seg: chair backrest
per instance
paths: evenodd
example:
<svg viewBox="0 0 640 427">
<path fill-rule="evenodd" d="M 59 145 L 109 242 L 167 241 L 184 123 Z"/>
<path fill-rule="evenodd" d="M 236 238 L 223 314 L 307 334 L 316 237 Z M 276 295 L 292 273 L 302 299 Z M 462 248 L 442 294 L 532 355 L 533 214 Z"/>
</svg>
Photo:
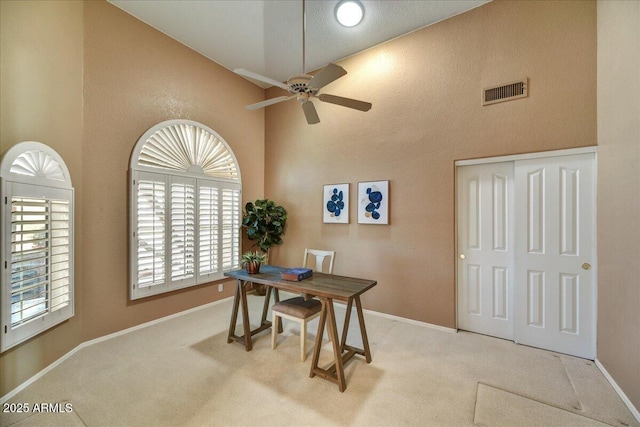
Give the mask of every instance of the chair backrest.
<svg viewBox="0 0 640 427">
<path fill-rule="evenodd" d="M 303 266 L 306 268 L 309 254 L 314 255 L 316 262 L 315 268 L 312 270 L 319 272 L 326 272 L 332 275 L 333 271 L 333 264 L 335 256 L 335 251 L 330 251 L 311 249 L 306 248 L 304 255 Z M 324 258 L 329 258 L 328 263 L 328 271 L 323 271 Z"/>
</svg>

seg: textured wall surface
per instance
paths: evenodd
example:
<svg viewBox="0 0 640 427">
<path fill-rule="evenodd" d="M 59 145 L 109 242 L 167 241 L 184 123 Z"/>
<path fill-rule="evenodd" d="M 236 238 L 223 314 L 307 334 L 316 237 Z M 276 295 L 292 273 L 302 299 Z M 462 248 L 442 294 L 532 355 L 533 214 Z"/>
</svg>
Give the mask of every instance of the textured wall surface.
<svg viewBox="0 0 640 427">
<path fill-rule="evenodd" d="M 640 3 L 633 1 L 598 1 L 598 242 L 598 358 L 638 410 L 640 409 L 640 310 L 640 222 Z"/>
<path fill-rule="evenodd" d="M 264 175 L 264 115 L 260 112 L 249 112 L 243 106 L 264 99 L 264 91 L 108 3 L 91 1 L 85 3 L 85 24 L 83 175 L 86 192 L 84 211 L 86 228 L 83 258 L 85 290 L 83 301 L 84 309 L 92 314 L 85 319 L 84 338 L 90 339 L 232 295 L 234 290 L 227 284 L 223 293 L 218 293 L 215 285 L 204 285 L 131 302 L 128 298 L 128 170 L 131 152 L 138 139 L 147 129 L 164 120 L 181 118 L 198 121 L 210 127 L 226 140 L 236 156 L 240 166 L 243 183 L 243 198 L 253 199 L 262 195 Z"/>
<path fill-rule="evenodd" d="M 66 1 L 1 1 L 0 6 L 0 154 L 4 152 L 16 143 L 24 141 L 37 141 L 48 145 L 61 155 L 69 169 L 75 190 L 75 242 L 78 253 L 82 241 L 83 219 L 81 207 L 83 199 L 82 167 L 83 3 Z M 83 288 L 80 282 L 82 263 L 76 260 L 75 316 L 45 333 L 5 352 L 0 357 L 0 397 L 81 343 L 83 311 L 81 303 Z"/>
<path fill-rule="evenodd" d="M 74 318 L 3 354 L 0 360 L 1 396 L 10 391 L 82 342 L 232 295 L 234 290 L 228 283 L 220 294 L 216 285 L 205 285 L 132 302 L 128 298 L 128 169 L 131 152 L 139 137 L 152 126 L 164 120 L 180 118 L 198 121 L 212 128 L 224 138 L 238 159 L 243 179 L 243 197 L 249 201 L 264 195 L 264 112 L 247 112 L 244 105 L 264 100 L 264 91 L 104 1 L 2 1 L 2 100 L 1 147 L 3 152 L 18 141 L 35 140 L 49 144 L 61 154 L 69 167 L 76 192 L 76 252 L 75 256 L 76 314 Z"/>
<path fill-rule="evenodd" d="M 365 308 L 452 328 L 456 326 L 455 281 L 455 216 L 454 193 L 455 160 L 596 145 L 596 2 L 496 1 L 374 48 L 339 62 L 349 74 L 324 88 L 324 92 L 373 102 L 373 107 L 367 114 L 316 101 L 321 124 L 307 125 L 299 105 L 289 102 L 268 107 L 266 117 L 266 195 L 288 208 L 291 217 L 284 244 L 275 251 L 277 263 L 298 266 L 305 247 L 336 250 L 335 273 L 377 279 L 379 285 L 362 297 Z M 390 180 L 390 225 L 357 225 L 357 185 L 358 181 Z M 322 224 L 322 192 L 324 184 L 351 183 L 350 225 Z M 529 98 L 481 107 L 481 88 L 510 82 L 528 76 L 530 85 Z M 280 89 L 269 89 L 268 97 L 279 95 Z"/>
<path fill-rule="evenodd" d="M 309 127 L 298 105 L 293 101 L 250 113 L 243 106 L 264 99 L 264 91 L 105 2 L 17 2 L 1 1 L 2 100 L 0 146 L 2 152 L 18 141 L 34 139 L 49 144 L 62 155 L 70 169 L 76 190 L 76 317 L 0 356 L 1 394 L 7 393 L 81 342 L 231 295 L 229 285 L 219 294 L 215 286 L 207 285 L 134 302 L 128 301 L 127 174 L 131 150 L 142 133 L 160 121 L 176 118 L 194 119 L 214 129 L 229 143 L 241 166 L 244 202 L 266 196 L 287 207 L 290 219 L 284 245 L 274 250 L 272 263 L 299 266 L 305 246 L 337 250 L 335 273 L 378 279 L 379 285 L 363 297 L 364 308 L 455 328 L 455 250 L 454 160 L 596 145 L 596 4 L 590 1 L 496 1 L 339 62 L 350 74 L 326 87 L 323 92 L 371 101 L 374 107 L 368 114 L 316 102 L 322 123 Z M 357 225 L 357 182 L 390 179 L 390 226 Z M 322 186 L 335 183 L 351 183 L 350 225 L 322 224 Z M 510 82 L 528 76 L 531 94 L 526 99 L 484 107 L 479 104 L 482 87 Z M 603 360 L 618 377 L 627 376 L 631 359 L 612 351 Z M 612 318 L 603 327 L 616 328 L 615 301 L 600 301 L 605 316 Z M 616 291 L 618 302 L 629 290 L 623 286 Z M 606 172 L 615 169 L 613 151 Z M 269 97 L 281 94 L 278 89 L 270 89 Z M 613 251 L 613 240 L 604 248 Z"/>
</svg>

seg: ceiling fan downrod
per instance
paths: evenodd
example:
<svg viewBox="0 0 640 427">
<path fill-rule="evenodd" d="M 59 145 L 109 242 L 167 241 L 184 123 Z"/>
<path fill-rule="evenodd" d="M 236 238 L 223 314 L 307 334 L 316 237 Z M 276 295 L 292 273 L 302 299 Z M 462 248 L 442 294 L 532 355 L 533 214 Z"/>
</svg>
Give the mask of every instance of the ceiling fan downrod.
<svg viewBox="0 0 640 427">
<path fill-rule="evenodd" d="M 306 63 L 305 65 L 306 57 L 306 42 L 305 44 L 306 36 L 306 21 L 305 4 L 305 0 L 302 0 L 302 74 L 306 74 Z"/>
<path fill-rule="evenodd" d="M 306 74 L 306 7 L 305 0 L 302 0 L 302 75 L 292 76 L 284 83 L 241 68 L 234 70 L 237 74 L 278 87 L 289 92 L 289 96 L 282 96 L 270 99 L 246 106 L 250 110 L 254 110 L 292 99 L 296 99 L 301 106 L 308 124 L 315 124 L 321 122 L 311 98 L 314 98 L 322 102 L 329 103 L 365 112 L 371 109 L 372 103 L 326 94 L 319 94 L 320 89 L 347 74 L 346 70 L 331 62 L 313 76 Z"/>
</svg>

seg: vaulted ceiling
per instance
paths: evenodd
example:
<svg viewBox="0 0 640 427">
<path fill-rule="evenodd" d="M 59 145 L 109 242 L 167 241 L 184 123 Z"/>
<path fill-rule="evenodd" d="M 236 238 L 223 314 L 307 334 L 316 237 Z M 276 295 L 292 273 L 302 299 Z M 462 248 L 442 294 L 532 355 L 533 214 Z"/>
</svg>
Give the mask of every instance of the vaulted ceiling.
<svg viewBox="0 0 640 427">
<path fill-rule="evenodd" d="M 365 10 L 364 19 L 359 25 L 350 28 L 342 26 L 335 18 L 335 10 L 338 0 L 307 0 L 304 4 L 304 16 L 306 16 L 305 45 L 303 49 L 303 0 L 109 0 L 111 3 L 228 69 L 243 68 L 283 82 L 295 74 L 313 71 L 331 62 L 339 60 L 403 35 L 479 6 L 491 0 L 360 0 Z M 303 50 L 305 53 L 305 69 L 303 70 Z M 268 86 L 254 81 L 263 87 Z"/>
</svg>

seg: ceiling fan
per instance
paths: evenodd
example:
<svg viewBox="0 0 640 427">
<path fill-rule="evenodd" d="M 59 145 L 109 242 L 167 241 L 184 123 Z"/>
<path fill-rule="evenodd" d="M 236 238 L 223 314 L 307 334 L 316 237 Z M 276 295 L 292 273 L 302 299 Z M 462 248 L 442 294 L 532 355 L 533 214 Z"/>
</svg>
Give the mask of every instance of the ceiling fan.
<svg viewBox="0 0 640 427">
<path fill-rule="evenodd" d="M 296 98 L 301 105 L 308 124 L 315 124 L 321 122 L 311 98 L 315 98 L 321 101 L 367 112 L 372 107 L 371 103 L 329 94 L 319 93 L 320 89 L 348 73 L 345 69 L 331 62 L 314 76 L 305 73 L 305 4 L 303 0 L 302 5 L 303 31 L 302 43 L 303 45 L 302 74 L 293 76 L 284 83 L 241 68 L 233 70 L 237 74 L 287 90 L 291 95 L 277 97 L 246 106 L 250 110 L 254 110 Z"/>
</svg>

